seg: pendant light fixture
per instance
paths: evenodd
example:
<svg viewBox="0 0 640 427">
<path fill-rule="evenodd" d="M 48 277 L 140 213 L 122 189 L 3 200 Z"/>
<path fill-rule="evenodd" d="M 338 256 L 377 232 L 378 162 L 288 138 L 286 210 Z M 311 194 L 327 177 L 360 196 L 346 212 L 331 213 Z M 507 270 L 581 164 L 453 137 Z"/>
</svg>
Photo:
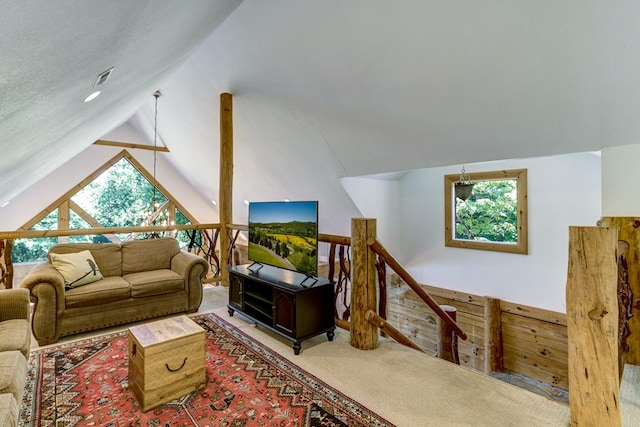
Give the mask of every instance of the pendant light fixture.
<svg viewBox="0 0 640 427">
<path fill-rule="evenodd" d="M 158 89 L 153 95 L 155 99 L 154 118 L 154 129 L 153 152 L 153 180 L 152 184 L 153 188 L 153 196 L 151 202 L 148 206 L 146 212 L 146 218 L 143 219 L 143 224 L 148 225 L 166 225 L 166 218 L 163 212 L 158 211 L 160 206 L 157 200 L 157 182 L 156 178 L 157 166 L 157 139 L 158 131 L 157 133 L 158 117 L 158 98 L 163 95 L 161 93 Z M 159 234 L 155 232 L 151 234 Z"/>
<path fill-rule="evenodd" d="M 158 89 L 153 95 L 155 99 L 154 128 L 154 139 L 153 162 L 153 197 L 152 202 L 153 210 L 155 211 L 158 209 L 158 205 L 156 197 L 156 180 L 157 158 L 157 134 L 158 112 L 158 99 L 161 95 L 161 93 Z"/>
</svg>

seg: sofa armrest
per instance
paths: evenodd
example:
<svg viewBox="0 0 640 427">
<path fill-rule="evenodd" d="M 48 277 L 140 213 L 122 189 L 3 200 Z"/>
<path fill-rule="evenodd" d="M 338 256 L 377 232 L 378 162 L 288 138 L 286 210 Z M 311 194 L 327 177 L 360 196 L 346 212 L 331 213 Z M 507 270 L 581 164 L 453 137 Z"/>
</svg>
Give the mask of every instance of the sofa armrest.
<svg viewBox="0 0 640 427">
<path fill-rule="evenodd" d="M 188 304 L 189 310 L 197 310 L 201 303 L 202 299 L 202 280 L 208 272 L 209 266 L 206 260 L 199 256 L 183 250 L 174 255 L 171 260 L 171 270 L 177 273 L 183 277 L 188 295 Z"/>
<path fill-rule="evenodd" d="M 58 272 L 52 264 L 48 262 L 44 262 L 35 266 L 21 282 L 19 287 L 28 289 L 31 295 L 31 299 L 35 304 L 32 319 L 32 328 L 34 335 L 41 345 L 44 342 L 55 342 L 57 339 L 57 321 L 58 315 L 64 311 L 65 305 L 65 292 L 63 276 Z"/>
<path fill-rule="evenodd" d="M 29 292 L 27 289 L 16 288 L 14 289 L 8 289 L 0 291 L 0 322 L 12 319 L 22 319 L 29 320 L 29 307 L 30 303 Z"/>
</svg>

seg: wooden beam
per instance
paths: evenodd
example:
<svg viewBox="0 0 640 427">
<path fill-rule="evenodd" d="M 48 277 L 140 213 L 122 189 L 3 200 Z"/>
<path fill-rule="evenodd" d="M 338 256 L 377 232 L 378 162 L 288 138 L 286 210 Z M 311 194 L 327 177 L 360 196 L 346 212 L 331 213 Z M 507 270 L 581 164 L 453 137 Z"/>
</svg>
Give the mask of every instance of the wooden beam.
<svg viewBox="0 0 640 427">
<path fill-rule="evenodd" d="M 118 142 L 114 141 L 102 140 L 98 140 L 94 142 L 94 145 L 109 146 L 118 147 L 128 149 L 138 149 L 154 151 L 161 152 L 170 152 L 168 148 L 163 146 L 161 147 L 155 147 L 151 145 L 138 144 Z"/>
<path fill-rule="evenodd" d="M 220 94 L 220 150 L 219 183 L 219 220 L 222 225 L 220 236 L 220 249 L 221 285 L 228 286 L 229 281 L 227 268 L 230 264 L 231 259 L 230 252 L 230 244 L 232 240 L 231 231 L 227 225 L 233 223 L 233 213 L 232 209 L 233 203 L 233 171 L 234 167 L 233 162 L 233 114 L 232 96 L 229 92 Z"/>
<path fill-rule="evenodd" d="M 376 219 L 369 219 L 353 218 L 351 224 L 352 259 L 351 296 L 351 309 L 350 326 L 351 345 L 356 348 L 364 350 L 371 350 L 378 347 L 378 329 L 370 323 L 366 316 L 367 311 L 376 309 L 377 295 L 377 276 L 375 264 L 375 255 L 368 245 L 376 239 Z"/>
<path fill-rule="evenodd" d="M 620 401 L 618 367 L 618 327 L 617 270 L 616 254 L 618 229 L 598 227 L 569 227 L 569 255 L 566 294 L 568 341 L 569 381 L 569 396 L 571 419 L 571 424 L 575 426 L 621 426 Z"/>
<path fill-rule="evenodd" d="M 204 230 L 221 228 L 221 224 L 210 223 L 212 224 L 195 224 L 177 225 L 155 226 L 119 227 L 104 227 L 81 229 L 59 230 L 28 230 L 6 231 L 0 231 L 0 239 L 36 238 L 49 237 L 87 235 L 97 235 L 120 234 L 139 232 L 167 231 L 178 230 Z"/>
</svg>

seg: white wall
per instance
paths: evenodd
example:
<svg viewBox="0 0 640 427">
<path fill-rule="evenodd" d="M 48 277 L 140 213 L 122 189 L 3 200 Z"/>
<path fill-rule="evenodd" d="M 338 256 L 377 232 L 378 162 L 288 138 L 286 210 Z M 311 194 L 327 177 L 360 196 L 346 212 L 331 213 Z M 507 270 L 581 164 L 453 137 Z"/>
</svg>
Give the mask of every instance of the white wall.
<svg viewBox="0 0 640 427">
<path fill-rule="evenodd" d="M 400 212 L 400 207 L 399 194 L 400 184 L 398 180 L 377 179 L 367 178 L 350 177 L 341 179 L 342 184 L 365 218 L 376 218 L 376 225 L 378 240 L 392 253 L 398 253 L 401 247 L 400 242 L 400 230 L 399 226 Z"/>
<path fill-rule="evenodd" d="M 460 172 L 462 165 L 409 171 L 400 182 L 400 218 L 399 222 L 401 249 L 396 257 L 420 283 L 485 296 L 490 296 L 522 304 L 566 313 L 565 291 L 568 254 L 568 226 L 573 225 L 594 226 L 601 215 L 601 157 L 593 152 L 550 157 L 470 164 L 464 165 L 467 172 L 528 168 L 529 255 L 524 255 L 444 247 L 444 175 Z"/>
<path fill-rule="evenodd" d="M 602 151 L 602 216 L 640 216 L 640 198 L 635 191 L 634 184 L 635 186 L 634 174 L 638 169 L 638 160 L 640 157 L 640 145 L 635 144 L 604 149 Z"/>
</svg>

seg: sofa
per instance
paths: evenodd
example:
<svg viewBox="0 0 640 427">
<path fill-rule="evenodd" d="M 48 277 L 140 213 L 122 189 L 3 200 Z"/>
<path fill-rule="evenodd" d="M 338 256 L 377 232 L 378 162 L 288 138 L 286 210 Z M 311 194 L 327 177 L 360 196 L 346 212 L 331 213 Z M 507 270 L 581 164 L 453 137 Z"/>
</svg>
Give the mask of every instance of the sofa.
<svg viewBox="0 0 640 427">
<path fill-rule="evenodd" d="M 25 387 L 31 342 L 31 332 L 29 320 L 30 298 L 27 289 L 1 289 L 0 294 L 0 426 L 17 426 L 20 408 Z"/>
<path fill-rule="evenodd" d="M 58 244 L 50 248 L 47 261 L 36 265 L 21 282 L 19 287 L 28 289 L 34 306 L 31 321 L 33 335 L 40 345 L 55 343 L 61 337 L 102 328 L 178 313 L 191 313 L 197 311 L 202 301 L 202 280 L 208 272 L 209 264 L 201 257 L 180 249 L 177 240 L 172 238 L 156 238 L 143 240 L 131 240 L 121 244 L 79 243 Z"/>
</svg>

